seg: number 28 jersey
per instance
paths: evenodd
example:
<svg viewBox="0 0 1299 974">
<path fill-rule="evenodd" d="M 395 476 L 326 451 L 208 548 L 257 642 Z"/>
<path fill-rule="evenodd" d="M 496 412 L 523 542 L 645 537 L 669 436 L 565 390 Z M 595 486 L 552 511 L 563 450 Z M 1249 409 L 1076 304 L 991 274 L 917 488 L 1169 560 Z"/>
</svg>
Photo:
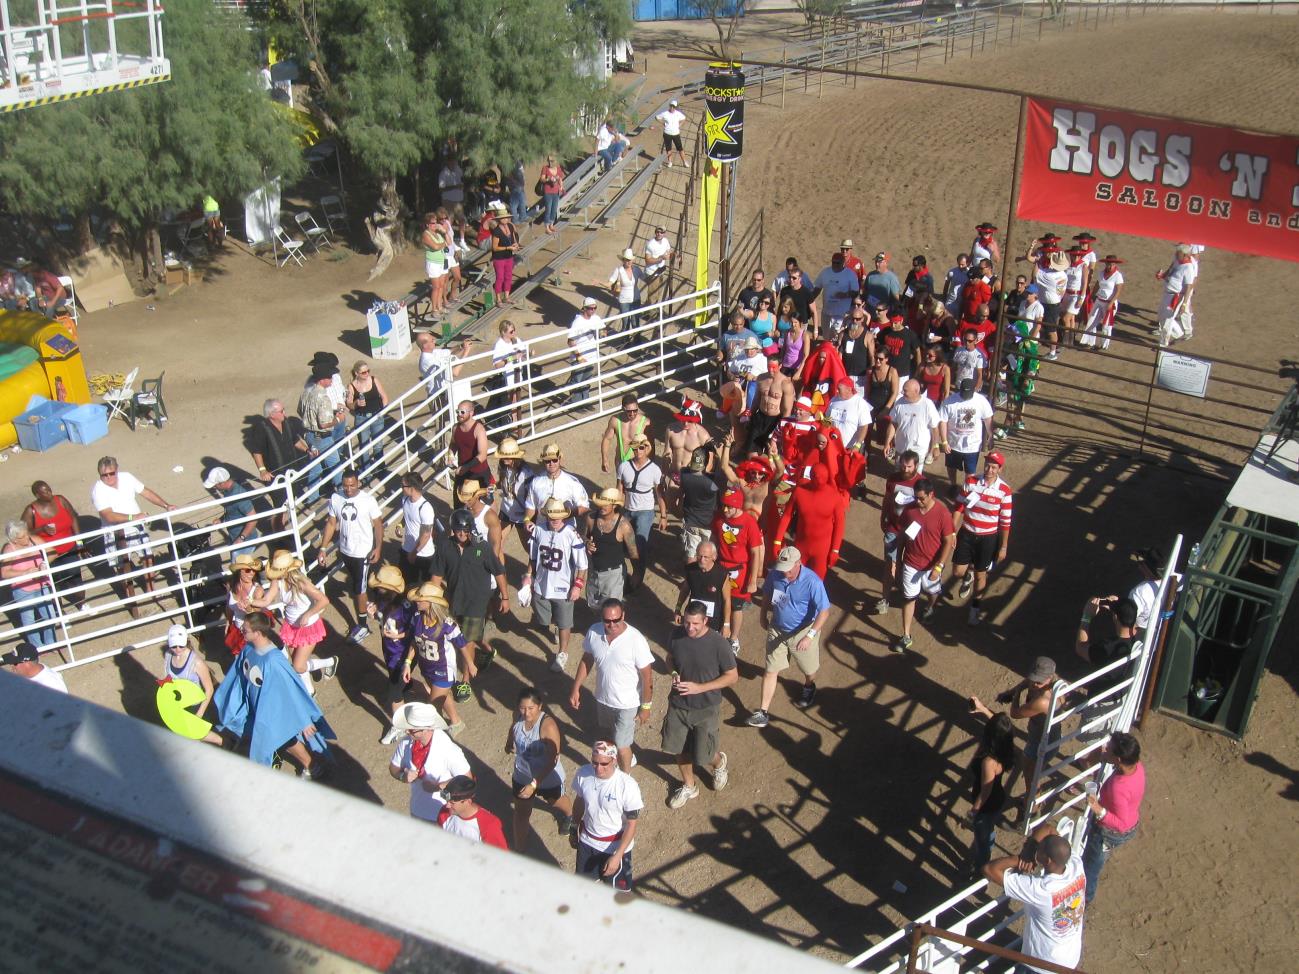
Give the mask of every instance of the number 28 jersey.
<svg viewBox="0 0 1299 974">
<path fill-rule="evenodd" d="M 559 531 L 551 531 L 548 527 L 538 526 L 533 532 L 529 540 L 530 557 L 533 568 L 534 590 L 538 596 L 549 599 L 567 599 L 576 571 L 588 569 L 586 545 L 574 527 L 568 523 Z"/>
</svg>

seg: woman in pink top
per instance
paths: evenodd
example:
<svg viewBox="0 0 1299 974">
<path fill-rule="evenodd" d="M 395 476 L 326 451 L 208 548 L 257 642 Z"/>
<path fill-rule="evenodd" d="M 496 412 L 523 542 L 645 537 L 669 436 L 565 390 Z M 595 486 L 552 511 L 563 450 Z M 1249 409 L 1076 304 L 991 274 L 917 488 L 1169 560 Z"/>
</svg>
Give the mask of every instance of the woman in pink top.
<svg viewBox="0 0 1299 974">
<path fill-rule="evenodd" d="M 1141 745 L 1132 734 L 1119 732 L 1112 735 L 1101 755 L 1101 762 L 1116 765 L 1115 770 L 1101 788 L 1098 796 L 1088 796 L 1088 802 L 1093 816 L 1082 859 L 1086 880 L 1086 901 L 1089 905 L 1095 895 L 1100 874 L 1111 852 L 1134 836 L 1139 822 L 1139 812 L 1145 789 L 1145 769 L 1140 760 Z"/>
</svg>

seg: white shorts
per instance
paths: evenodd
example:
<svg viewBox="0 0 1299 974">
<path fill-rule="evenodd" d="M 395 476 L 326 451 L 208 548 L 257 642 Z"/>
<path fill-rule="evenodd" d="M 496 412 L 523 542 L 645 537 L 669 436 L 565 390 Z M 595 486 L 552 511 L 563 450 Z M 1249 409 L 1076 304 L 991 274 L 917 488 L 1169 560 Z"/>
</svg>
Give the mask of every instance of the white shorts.
<svg viewBox="0 0 1299 974">
<path fill-rule="evenodd" d="M 1065 295 L 1062 300 L 1060 306 L 1060 310 L 1062 314 L 1076 315 L 1082 306 L 1083 296 L 1079 294 L 1077 295 Z"/>
<path fill-rule="evenodd" d="M 457 269 L 460 265 L 454 254 L 449 252 L 447 256 L 446 265 L 448 270 Z"/>
<path fill-rule="evenodd" d="M 902 577 L 901 581 L 902 593 L 905 599 L 910 600 L 918 598 L 922 592 L 928 595 L 937 595 L 941 593 L 942 587 L 941 573 L 938 580 L 930 580 L 929 575 L 931 570 L 914 568 L 904 562 L 902 566 Z"/>
<path fill-rule="evenodd" d="M 426 260 L 425 265 L 426 277 L 430 280 L 435 280 L 447 275 L 447 269 L 446 265 Z"/>
</svg>

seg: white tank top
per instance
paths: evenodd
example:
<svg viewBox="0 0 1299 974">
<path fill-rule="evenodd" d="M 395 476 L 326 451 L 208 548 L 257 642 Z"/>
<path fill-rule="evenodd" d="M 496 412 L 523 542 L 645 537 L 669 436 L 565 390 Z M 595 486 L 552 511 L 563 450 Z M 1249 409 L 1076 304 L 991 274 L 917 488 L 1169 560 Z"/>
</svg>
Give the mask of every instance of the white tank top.
<svg viewBox="0 0 1299 974">
<path fill-rule="evenodd" d="M 304 592 L 294 592 L 282 587 L 281 592 L 284 598 L 284 606 L 283 611 L 285 621 L 294 626 L 304 626 L 312 624 L 319 616 L 314 616 L 304 619 L 303 617 L 312 604 L 311 597 Z"/>
<path fill-rule="evenodd" d="M 543 713 L 531 729 L 527 728 L 522 720 L 516 721 L 512 730 L 515 760 L 512 775 L 513 781 L 525 783 L 535 778 L 540 788 L 552 788 L 563 783 L 565 779 L 562 759 L 557 758 L 554 770 L 543 779 L 538 777 L 537 772 L 543 770 L 548 758 L 548 750 L 540 734 L 541 725 L 549 715 Z"/>
</svg>

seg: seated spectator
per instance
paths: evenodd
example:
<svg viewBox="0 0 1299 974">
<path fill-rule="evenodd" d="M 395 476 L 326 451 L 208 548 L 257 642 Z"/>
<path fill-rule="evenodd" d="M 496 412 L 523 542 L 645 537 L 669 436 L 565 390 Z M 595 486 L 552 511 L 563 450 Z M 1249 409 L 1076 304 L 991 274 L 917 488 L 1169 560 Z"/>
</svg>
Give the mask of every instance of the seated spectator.
<svg viewBox="0 0 1299 974">
<path fill-rule="evenodd" d="M 58 275 L 47 269 L 40 267 L 32 267 L 30 276 L 34 289 L 34 298 L 29 301 L 29 310 L 34 310 L 53 318 L 58 310 L 65 306 L 68 299 L 68 292 L 61 282 Z"/>
</svg>

